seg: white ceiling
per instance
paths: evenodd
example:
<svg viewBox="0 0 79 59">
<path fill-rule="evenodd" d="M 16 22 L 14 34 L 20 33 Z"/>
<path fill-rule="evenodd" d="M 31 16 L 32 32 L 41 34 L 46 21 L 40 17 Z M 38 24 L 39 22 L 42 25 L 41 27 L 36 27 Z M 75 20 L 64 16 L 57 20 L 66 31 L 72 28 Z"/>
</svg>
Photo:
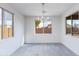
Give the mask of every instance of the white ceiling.
<svg viewBox="0 0 79 59">
<path fill-rule="evenodd" d="M 12 7 L 25 16 L 41 16 L 42 14 L 42 4 L 40 3 L 10 3 L 8 4 Z M 70 3 L 46 3 L 44 8 L 45 8 L 46 13 L 45 14 L 45 15 L 50 16 L 54 16 L 62 14 L 62 13 L 74 5 L 76 4 Z"/>
</svg>

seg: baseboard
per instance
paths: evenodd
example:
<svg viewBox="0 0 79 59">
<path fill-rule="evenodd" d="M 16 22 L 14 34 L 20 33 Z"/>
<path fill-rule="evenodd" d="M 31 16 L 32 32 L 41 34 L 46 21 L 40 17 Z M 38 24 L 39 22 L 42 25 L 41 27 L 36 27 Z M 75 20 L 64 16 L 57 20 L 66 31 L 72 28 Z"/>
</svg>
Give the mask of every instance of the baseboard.
<svg viewBox="0 0 79 59">
<path fill-rule="evenodd" d="M 23 43 L 26 44 L 62 44 L 59 42 L 55 42 L 53 43 Z"/>
</svg>

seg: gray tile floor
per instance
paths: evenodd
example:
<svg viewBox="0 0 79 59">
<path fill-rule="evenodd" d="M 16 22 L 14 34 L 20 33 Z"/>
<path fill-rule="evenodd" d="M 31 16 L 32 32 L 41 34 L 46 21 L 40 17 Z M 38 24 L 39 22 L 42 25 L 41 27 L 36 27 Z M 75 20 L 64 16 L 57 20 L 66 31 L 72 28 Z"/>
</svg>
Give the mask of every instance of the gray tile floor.
<svg viewBox="0 0 79 59">
<path fill-rule="evenodd" d="M 53 43 L 51 44 L 26 44 L 22 47 L 15 51 L 11 56 L 76 56 L 76 54 L 71 51 L 66 47 L 62 44 L 60 43 Z"/>
</svg>

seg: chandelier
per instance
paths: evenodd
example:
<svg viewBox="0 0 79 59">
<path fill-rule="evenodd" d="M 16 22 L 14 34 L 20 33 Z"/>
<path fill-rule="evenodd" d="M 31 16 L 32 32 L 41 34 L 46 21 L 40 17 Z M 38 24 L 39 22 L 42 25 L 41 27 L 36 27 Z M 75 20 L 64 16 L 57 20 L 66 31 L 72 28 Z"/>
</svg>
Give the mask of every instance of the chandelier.
<svg viewBox="0 0 79 59">
<path fill-rule="evenodd" d="M 45 8 L 45 3 L 42 3 L 42 14 L 41 19 L 44 20 L 44 21 L 49 19 L 49 17 L 47 16 L 45 16 L 46 11 Z"/>
<path fill-rule="evenodd" d="M 41 11 L 42 15 L 43 16 L 40 16 L 36 17 L 40 20 L 45 21 L 49 20 L 49 17 L 45 15 L 47 13 L 45 9 L 45 3 L 41 3 L 42 7 L 42 13 Z"/>
</svg>

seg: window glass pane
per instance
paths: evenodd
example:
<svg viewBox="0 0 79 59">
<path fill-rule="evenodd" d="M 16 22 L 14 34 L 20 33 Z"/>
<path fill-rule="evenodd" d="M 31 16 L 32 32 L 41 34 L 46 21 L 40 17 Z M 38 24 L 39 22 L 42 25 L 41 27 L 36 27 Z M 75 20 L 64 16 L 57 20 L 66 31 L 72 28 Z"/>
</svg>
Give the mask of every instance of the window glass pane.
<svg viewBox="0 0 79 59">
<path fill-rule="evenodd" d="M 13 37 L 12 36 L 12 14 L 6 11 L 4 11 L 3 18 L 3 38 Z"/>
<path fill-rule="evenodd" d="M 3 31 L 1 30 L 2 28 L 2 9 L 0 7 L 0 40 L 2 35 L 1 33 Z"/>
<path fill-rule="evenodd" d="M 41 16 L 39 17 L 37 17 L 35 21 L 35 31 L 37 34 L 40 33 L 45 34 L 52 33 L 52 24 L 50 18 L 51 17 L 43 16 L 45 17 Z"/>
<path fill-rule="evenodd" d="M 79 20 L 73 20 L 73 34 L 79 34 Z"/>
<path fill-rule="evenodd" d="M 51 21 L 44 21 L 43 25 L 44 24 L 43 26 L 44 28 L 44 33 L 51 33 L 52 31 L 52 25 Z"/>
<path fill-rule="evenodd" d="M 35 29 L 36 33 L 43 33 L 43 21 L 41 20 L 35 20 Z"/>
<path fill-rule="evenodd" d="M 66 20 L 66 34 L 71 34 L 72 32 L 72 25 L 71 22 L 72 24 L 71 20 L 72 19 L 68 20 L 70 19 Z"/>
</svg>

